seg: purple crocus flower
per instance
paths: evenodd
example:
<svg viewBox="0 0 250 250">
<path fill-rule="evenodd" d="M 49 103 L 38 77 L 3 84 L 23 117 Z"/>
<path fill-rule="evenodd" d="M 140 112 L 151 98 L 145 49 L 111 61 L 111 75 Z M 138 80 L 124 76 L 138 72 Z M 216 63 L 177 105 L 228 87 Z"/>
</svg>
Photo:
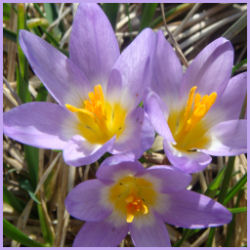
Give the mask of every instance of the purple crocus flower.
<svg viewBox="0 0 250 250">
<path fill-rule="evenodd" d="M 107 151 L 113 154 L 132 153 L 136 159 L 153 144 L 154 137 L 154 131 L 142 108 L 138 106 L 144 95 L 144 90 L 151 79 L 151 72 L 149 67 L 151 51 L 153 50 L 156 36 L 152 30 L 146 29 L 139 34 L 137 38 L 120 54 L 118 44 L 110 23 L 101 8 L 96 4 L 79 4 L 73 23 L 70 41 L 68 58 L 49 44 L 32 33 L 20 30 L 19 39 L 21 47 L 35 73 L 41 80 L 58 104 L 42 102 L 33 102 L 22 105 L 4 114 L 4 134 L 20 142 L 41 148 L 62 149 L 65 162 L 74 166 L 89 164 L 96 161 Z"/>
<path fill-rule="evenodd" d="M 233 63 L 234 53 L 233 48 L 230 42 L 224 38 L 219 38 L 212 42 L 199 53 L 189 66 L 183 75 L 182 67 L 175 53 L 170 45 L 165 39 L 162 33 L 158 31 L 156 45 L 155 58 L 153 65 L 154 79 L 151 86 L 152 91 L 148 94 L 145 106 L 146 110 L 155 129 L 164 139 L 164 151 L 170 162 L 175 166 L 188 173 L 196 172 L 201 170 L 207 166 L 211 161 L 211 155 L 216 156 L 229 156 L 236 155 L 247 152 L 247 125 L 246 120 L 239 120 L 240 113 L 246 92 L 246 72 L 236 75 L 230 79 Z"/>
<path fill-rule="evenodd" d="M 210 198 L 198 193 L 186 190 L 186 188 L 190 181 L 191 176 L 175 168 L 167 166 L 155 166 L 145 169 L 140 163 L 129 160 L 124 156 L 114 156 L 105 160 L 101 165 L 96 173 L 97 179 L 88 180 L 78 185 L 70 191 L 65 201 L 66 208 L 73 217 L 86 221 L 74 240 L 73 246 L 78 247 L 86 247 L 117 246 L 127 234 L 129 232 L 135 246 L 171 246 L 166 226 L 164 222 L 177 226 L 187 228 L 202 228 L 219 226 L 230 222 L 232 216 L 230 212 L 223 206 Z"/>
</svg>

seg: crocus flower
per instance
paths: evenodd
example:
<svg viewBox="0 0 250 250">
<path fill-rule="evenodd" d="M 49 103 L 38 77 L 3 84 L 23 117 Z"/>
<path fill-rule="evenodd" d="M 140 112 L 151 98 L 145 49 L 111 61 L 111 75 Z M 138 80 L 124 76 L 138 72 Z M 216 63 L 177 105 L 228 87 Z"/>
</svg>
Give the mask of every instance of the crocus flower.
<svg viewBox="0 0 250 250">
<path fill-rule="evenodd" d="M 97 179 L 88 180 L 78 185 L 70 191 L 65 201 L 66 208 L 71 215 L 78 219 L 86 221 L 74 239 L 73 247 L 86 247 L 117 246 L 127 234 L 129 232 L 135 246 L 171 246 L 166 226 L 164 222 L 180 227 L 191 228 L 199 228 L 219 226 L 228 223 L 231 219 L 231 213 L 223 206 L 210 198 L 198 193 L 186 190 L 186 188 L 190 181 L 191 176 L 178 169 L 167 166 L 153 166 L 146 169 L 140 163 L 129 160 L 123 156 L 114 156 L 106 159 L 101 165 L 96 173 Z"/>
<path fill-rule="evenodd" d="M 211 161 L 211 155 L 216 156 L 232 156 L 247 152 L 247 125 L 246 120 L 239 119 L 242 106 L 246 92 L 246 72 L 236 75 L 230 79 L 233 63 L 234 53 L 233 48 L 230 42 L 224 38 L 219 38 L 212 42 L 199 53 L 189 66 L 184 74 L 180 63 L 175 53 L 170 45 L 165 39 L 162 33 L 158 31 L 156 44 L 155 58 L 153 65 L 154 79 L 151 86 L 152 91 L 148 94 L 145 106 L 146 110 L 157 133 L 163 137 L 164 141 L 163 145 L 166 156 L 173 165 L 188 173 L 196 172 L 201 170 L 207 166 Z"/>
<path fill-rule="evenodd" d="M 104 13 L 98 5 L 85 3 L 79 5 L 73 24 L 69 46 L 69 58 L 64 55 L 49 44 L 32 33 L 20 30 L 19 39 L 21 47 L 35 73 L 41 80 L 58 104 L 42 102 L 33 102 L 22 105 L 4 114 L 4 133 L 17 141 L 37 147 L 62 150 L 65 162 L 74 166 L 89 164 L 94 162 L 106 152 L 114 154 L 126 153 L 138 157 L 153 144 L 154 131 L 139 104 L 143 98 L 145 89 L 151 78 L 151 72 L 149 66 L 150 56 L 155 40 L 155 33 L 149 29 L 142 31 L 134 41 L 120 54 L 118 44 L 110 23 Z"/>
</svg>

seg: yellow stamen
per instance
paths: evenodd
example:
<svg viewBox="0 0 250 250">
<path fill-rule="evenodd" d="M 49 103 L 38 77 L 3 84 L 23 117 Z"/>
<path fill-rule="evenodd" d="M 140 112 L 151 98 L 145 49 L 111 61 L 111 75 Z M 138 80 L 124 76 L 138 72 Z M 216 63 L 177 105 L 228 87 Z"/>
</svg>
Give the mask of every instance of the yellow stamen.
<svg viewBox="0 0 250 250">
<path fill-rule="evenodd" d="M 153 183 L 146 179 L 142 177 L 136 177 L 130 174 L 124 176 L 117 180 L 117 182 L 110 187 L 108 200 L 113 204 L 115 210 L 120 214 L 124 215 L 124 219 L 125 219 L 127 223 L 132 223 L 134 219 L 150 213 L 150 208 L 155 207 L 158 195 L 154 187 Z"/>
<path fill-rule="evenodd" d="M 213 92 L 209 95 L 206 95 L 202 97 L 199 93 L 194 94 L 198 86 L 195 86 L 190 89 L 189 95 L 184 111 L 183 117 L 181 118 L 179 126 L 177 130 L 177 133 L 175 133 L 175 140 L 178 142 L 186 136 L 190 131 L 194 129 L 204 116 L 205 116 L 216 100 L 217 96 L 217 92 Z"/>
<path fill-rule="evenodd" d="M 131 194 L 125 200 L 125 201 L 127 204 L 126 208 L 127 212 L 127 216 L 126 219 L 127 223 L 132 223 L 132 222 L 134 218 L 135 214 L 139 213 L 143 214 L 147 214 L 149 212 L 148 208 L 144 203 L 141 198 L 137 197 L 136 196 Z"/>
<path fill-rule="evenodd" d="M 77 129 L 89 142 L 94 143 L 99 143 L 103 144 L 115 135 L 118 137 L 120 136 L 124 129 L 124 125 L 126 116 L 126 112 L 119 103 L 110 103 L 106 101 L 103 92 L 101 85 L 96 85 L 93 92 L 89 92 L 88 95 L 89 99 L 83 101 L 83 108 L 77 108 L 72 105 L 68 104 L 65 105 L 68 110 L 72 112 L 77 114 L 79 121 L 77 125 Z"/>
</svg>

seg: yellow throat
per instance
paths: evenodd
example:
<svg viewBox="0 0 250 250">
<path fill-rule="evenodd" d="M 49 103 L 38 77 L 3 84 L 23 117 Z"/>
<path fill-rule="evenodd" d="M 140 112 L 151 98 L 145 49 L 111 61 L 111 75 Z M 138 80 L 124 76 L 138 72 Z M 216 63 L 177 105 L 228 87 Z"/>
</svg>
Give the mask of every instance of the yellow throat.
<svg viewBox="0 0 250 250">
<path fill-rule="evenodd" d="M 88 95 L 89 99 L 85 100 L 81 108 L 78 108 L 69 104 L 65 105 L 68 110 L 74 113 L 76 113 L 78 120 L 76 127 L 79 133 L 91 143 L 98 144 L 103 144 L 110 139 L 115 135 L 117 140 L 124 130 L 125 127 L 126 111 L 119 102 L 114 102 L 111 103 L 106 100 L 101 85 L 96 85 L 93 92 L 89 92 Z"/>
</svg>

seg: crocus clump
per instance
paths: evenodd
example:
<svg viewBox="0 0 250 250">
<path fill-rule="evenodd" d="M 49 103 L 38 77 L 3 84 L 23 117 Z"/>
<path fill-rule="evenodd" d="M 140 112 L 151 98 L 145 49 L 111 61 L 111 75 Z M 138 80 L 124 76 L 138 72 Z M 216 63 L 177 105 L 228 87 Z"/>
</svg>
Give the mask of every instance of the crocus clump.
<svg viewBox="0 0 250 250">
<path fill-rule="evenodd" d="M 146 169 L 138 162 L 131 161 L 125 156 L 114 156 L 105 160 L 101 165 L 96 173 L 97 179 L 92 180 L 88 180 L 78 185 L 70 191 L 65 201 L 66 208 L 73 217 L 86 221 L 78 233 L 74 240 L 73 246 L 78 247 L 82 247 L 93 246 L 97 247 L 106 246 L 117 246 L 127 234 L 129 232 L 135 246 L 171 246 L 166 226 L 164 222 L 177 226 L 187 228 L 199 228 L 219 226 L 230 222 L 231 218 L 231 213 L 223 206 L 217 202 L 201 194 L 186 190 L 186 188 L 190 181 L 191 176 L 173 167 L 165 166 L 153 166 Z"/>
<path fill-rule="evenodd" d="M 219 38 L 212 42 L 199 53 L 189 66 L 183 75 L 182 67 L 175 53 L 170 45 L 165 39 L 162 33 L 158 31 L 157 38 L 155 56 L 152 64 L 154 75 L 154 80 L 151 85 L 151 90 L 149 93 L 145 104 L 146 110 L 155 129 L 164 139 L 164 150 L 167 157 L 172 164 L 177 167 L 188 173 L 196 172 L 201 170 L 207 166 L 211 161 L 211 156 L 229 156 L 236 155 L 247 152 L 247 123 L 245 119 L 239 119 L 242 106 L 246 93 L 247 80 L 246 79 L 246 72 L 236 75 L 230 79 L 233 63 L 234 53 L 233 48 L 230 42 L 224 38 Z"/>
<path fill-rule="evenodd" d="M 79 166 L 96 162 L 106 151 L 116 155 L 122 153 L 131 154 L 137 158 L 152 145 L 154 138 L 154 132 L 142 108 L 138 106 L 144 96 L 144 90 L 151 80 L 151 71 L 149 67 L 151 53 L 154 46 L 155 36 L 152 30 L 146 29 L 139 34 L 137 38 L 120 54 L 118 44 L 110 23 L 98 4 L 79 4 L 72 28 L 69 47 L 69 58 L 37 36 L 27 31 L 20 31 L 19 40 L 22 49 L 35 73 L 41 80 L 58 104 L 43 102 L 35 102 L 24 104 L 3 114 L 4 134 L 20 142 L 37 147 L 63 150 L 64 161 L 70 165 Z"/>
</svg>

